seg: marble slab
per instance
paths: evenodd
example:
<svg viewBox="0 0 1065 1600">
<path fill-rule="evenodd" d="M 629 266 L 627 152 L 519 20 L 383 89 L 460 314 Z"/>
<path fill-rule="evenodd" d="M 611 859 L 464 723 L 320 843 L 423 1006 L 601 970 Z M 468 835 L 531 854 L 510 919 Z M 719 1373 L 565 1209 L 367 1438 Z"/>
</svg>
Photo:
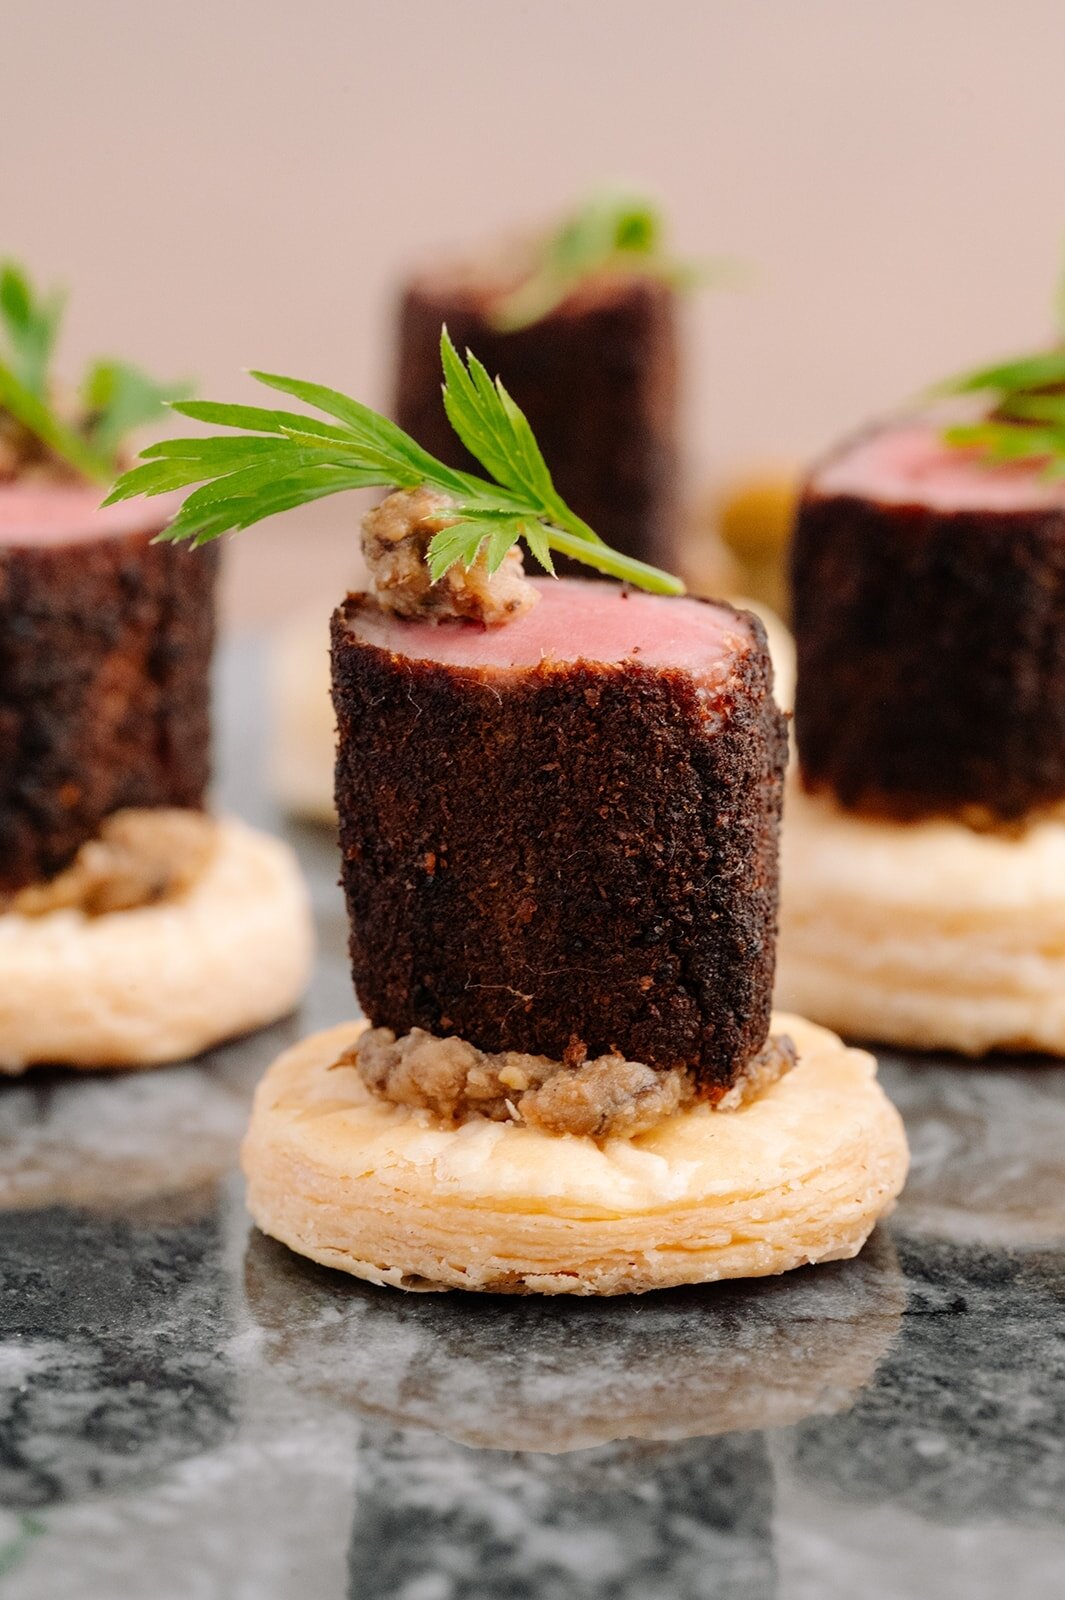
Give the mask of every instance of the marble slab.
<svg viewBox="0 0 1065 1600">
<path fill-rule="evenodd" d="M 269 1059 L 292 1038 L 352 1013 L 334 845 L 326 835 L 289 828 L 312 881 L 323 951 L 313 992 L 299 1017 L 199 1061 L 134 1077 L 44 1073 L 0 1086 L 0 1594 L 3 1600 L 601 1600 L 950 1600 L 1058 1600 L 1065 1581 L 1065 1071 L 1029 1062 L 989 1066 L 883 1056 L 883 1079 L 907 1117 L 915 1171 L 902 1202 L 859 1259 L 755 1283 L 604 1302 L 399 1294 L 371 1288 L 303 1262 L 249 1228 L 234 1163 L 253 1085 Z M 249 645 L 229 653 L 223 679 L 224 803 L 266 826 L 279 826 L 262 783 L 261 654 Z"/>
</svg>

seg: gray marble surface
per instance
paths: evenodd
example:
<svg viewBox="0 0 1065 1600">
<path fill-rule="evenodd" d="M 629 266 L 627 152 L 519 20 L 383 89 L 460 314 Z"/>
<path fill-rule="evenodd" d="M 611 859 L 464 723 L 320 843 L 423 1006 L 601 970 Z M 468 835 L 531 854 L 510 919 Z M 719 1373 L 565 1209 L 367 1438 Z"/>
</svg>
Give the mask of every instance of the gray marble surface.
<svg viewBox="0 0 1065 1600">
<path fill-rule="evenodd" d="M 1039 1600 L 1065 1591 L 1065 1071 L 1029 1063 L 989 1067 L 885 1058 L 882 1076 L 906 1115 L 916 1162 L 903 1202 L 858 1260 L 749 1284 L 600 1303 L 405 1295 L 369 1288 L 301 1261 L 249 1229 L 234 1160 L 254 1082 L 276 1050 L 300 1033 L 352 1014 L 332 841 L 290 830 L 313 882 L 323 951 L 314 990 L 299 1017 L 199 1062 L 134 1077 L 45 1073 L 0 1086 L 0 1590 L 4 1600 L 489 1600 L 855 1600 L 997 1600 L 1006 1593 Z M 261 783 L 260 657 L 249 647 L 229 656 L 222 699 L 228 737 L 222 799 L 259 823 L 277 825 Z"/>
</svg>

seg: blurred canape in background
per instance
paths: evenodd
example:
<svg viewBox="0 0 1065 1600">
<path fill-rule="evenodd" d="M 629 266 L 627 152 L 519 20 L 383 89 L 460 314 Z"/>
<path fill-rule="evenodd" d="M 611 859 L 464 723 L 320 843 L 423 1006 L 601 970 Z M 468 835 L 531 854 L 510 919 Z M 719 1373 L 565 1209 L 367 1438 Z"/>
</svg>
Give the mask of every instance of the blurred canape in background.
<svg viewBox="0 0 1065 1600">
<path fill-rule="evenodd" d="M 797 513 L 790 562 L 798 661 L 795 727 L 799 761 L 784 814 L 778 999 L 845 1035 L 916 1049 L 1065 1055 L 1065 363 L 1065 308 L 1058 293 L 1056 330 L 1031 351 L 939 383 L 922 409 L 866 428 L 823 456 L 806 481 Z"/>
<path fill-rule="evenodd" d="M 63 383 L 56 358 L 66 294 L 38 288 L 19 263 L 0 262 L 0 1074 L 57 1064 L 85 1069 L 149 1066 L 182 1059 L 276 1020 L 293 1008 L 309 981 L 313 936 L 299 864 L 287 845 L 211 810 L 211 697 L 218 548 L 190 563 L 168 538 L 180 505 L 172 490 L 188 482 L 168 440 L 145 447 L 145 463 L 129 475 L 153 499 L 132 505 L 112 483 L 132 457 L 131 435 L 166 421 L 163 403 L 186 386 L 161 386 L 137 368 L 114 358 L 93 360 L 75 388 Z"/>
</svg>

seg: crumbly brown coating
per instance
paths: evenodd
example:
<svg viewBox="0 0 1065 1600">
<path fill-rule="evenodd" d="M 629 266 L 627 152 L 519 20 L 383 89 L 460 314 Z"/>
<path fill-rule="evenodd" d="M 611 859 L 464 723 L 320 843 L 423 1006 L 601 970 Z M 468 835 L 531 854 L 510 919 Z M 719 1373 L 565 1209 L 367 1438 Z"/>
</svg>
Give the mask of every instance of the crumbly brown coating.
<svg viewBox="0 0 1065 1600">
<path fill-rule="evenodd" d="M 979 825 L 1012 823 L 1065 799 L 1065 510 L 943 511 L 914 505 L 882 504 L 850 495 L 822 495 L 812 486 L 801 501 L 791 559 L 798 674 L 795 715 L 803 783 L 810 791 L 828 791 L 848 809 L 902 821 L 945 814 Z"/>
<path fill-rule="evenodd" d="M 359 641 L 350 629 L 367 597 L 351 596 L 333 618 L 333 683 L 339 734 L 337 801 L 355 983 L 364 1011 L 375 1026 L 459 1036 L 479 1048 L 572 1060 L 617 1054 L 660 1070 L 681 1067 L 692 1073 L 702 1094 L 728 1088 L 767 1038 L 775 952 L 778 830 L 786 749 L 785 723 L 771 696 L 771 668 L 761 625 L 753 618 L 720 683 L 711 688 L 686 672 L 638 664 L 550 663 L 506 674 L 408 659 Z"/>
<path fill-rule="evenodd" d="M 499 375 L 530 420 L 561 495 L 611 546 L 628 555 L 672 569 L 676 566 L 678 454 L 676 296 L 667 284 L 644 277 L 613 275 L 591 281 L 539 322 L 515 332 L 499 333 L 488 321 L 497 281 L 492 273 L 482 281 L 443 273 L 414 280 L 405 290 L 399 312 L 395 413 L 398 423 L 441 460 L 468 471 L 482 471 L 456 437 L 447 420 L 441 400 L 439 342 L 443 322 L 459 350 L 469 347 L 493 375 Z"/>
<path fill-rule="evenodd" d="M 509 550 L 498 570 L 490 575 L 484 551 L 469 568 L 457 564 L 434 583 L 426 560 L 433 535 L 456 520 L 447 514 L 451 503 L 444 494 L 423 487 L 391 494 L 364 516 L 362 523 L 362 546 L 378 605 L 393 614 L 410 618 L 463 619 L 494 627 L 517 617 L 537 603 L 539 595 L 525 576 L 521 549 L 516 546 Z"/>
<path fill-rule="evenodd" d="M 209 776 L 209 695 L 217 553 L 151 543 L 156 527 L 143 532 L 68 543 L 0 544 L 0 893 L 10 893 L 53 876 L 69 864 L 82 844 L 96 836 L 105 817 L 125 807 L 200 807 Z"/>
<path fill-rule="evenodd" d="M 369 1089 L 394 1103 L 426 1110 L 445 1125 L 457 1125 L 475 1115 L 497 1121 L 520 1122 L 547 1134 L 584 1136 L 599 1139 L 638 1136 L 694 1100 L 694 1085 L 689 1075 L 679 1068 L 661 1072 L 615 1054 L 570 1064 L 512 1052 L 486 1054 L 458 1038 L 436 1038 L 418 1029 L 398 1040 L 391 1029 L 370 1029 L 336 1060 L 336 1067 L 356 1066 Z M 730 1091 L 715 1102 L 719 1109 L 732 1111 L 756 1096 L 796 1063 L 795 1047 L 787 1035 L 769 1039 Z"/>
<path fill-rule="evenodd" d="M 104 820 L 99 835 L 82 846 L 70 865 L 49 881 L 31 885 L 6 898 L 0 895 L 0 910 L 34 918 L 70 908 L 92 917 L 143 907 L 180 896 L 193 886 L 208 864 L 217 846 L 217 824 L 203 812 L 162 807 L 119 811 Z"/>
</svg>

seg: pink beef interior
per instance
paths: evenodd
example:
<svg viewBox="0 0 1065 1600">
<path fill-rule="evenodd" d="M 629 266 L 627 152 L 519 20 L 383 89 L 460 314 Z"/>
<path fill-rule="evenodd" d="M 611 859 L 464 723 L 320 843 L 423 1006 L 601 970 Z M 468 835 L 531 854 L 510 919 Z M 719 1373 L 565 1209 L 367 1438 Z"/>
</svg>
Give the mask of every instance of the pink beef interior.
<svg viewBox="0 0 1065 1600">
<path fill-rule="evenodd" d="M 534 579 L 541 602 L 516 620 L 490 629 L 465 622 L 421 623 L 392 618 L 371 607 L 356 612 L 352 628 L 359 639 L 399 655 L 462 667 L 503 670 L 530 667 L 545 661 L 567 663 L 583 660 L 609 664 L 633 661 L 649 666 L 686 670 L 699 677 L 719 676 L 752 639 L 749 623 L 724 606 L 621 589 L 618 585 L 580 580 Z"/>
<path fill-rule="evenodd" d="M 173 516 L 180 504 L 180 495 L 122 502 L 101 511 L 100 504 L 107 490 L 98 486 L 64 486 L 24 483 L 0 487 L 0 545 L 27 545 L 47 543 L 66 544 L 160 528 Z"/>
<path fill-rule="evenodd" d="M 1020 511 L 1058 506 L 1065 508 L 1065 482 L 1048 483 L 1038 465 L 987 466 L 978 454 L 944 445 L 935 425 L 917 422 L 891 427 L 869 434 L 832 457 L 812 474 L 810 488 L 822 496 L 851 495 L 882 503 L 926 505 L 938 511 Z"/>
</svg>

